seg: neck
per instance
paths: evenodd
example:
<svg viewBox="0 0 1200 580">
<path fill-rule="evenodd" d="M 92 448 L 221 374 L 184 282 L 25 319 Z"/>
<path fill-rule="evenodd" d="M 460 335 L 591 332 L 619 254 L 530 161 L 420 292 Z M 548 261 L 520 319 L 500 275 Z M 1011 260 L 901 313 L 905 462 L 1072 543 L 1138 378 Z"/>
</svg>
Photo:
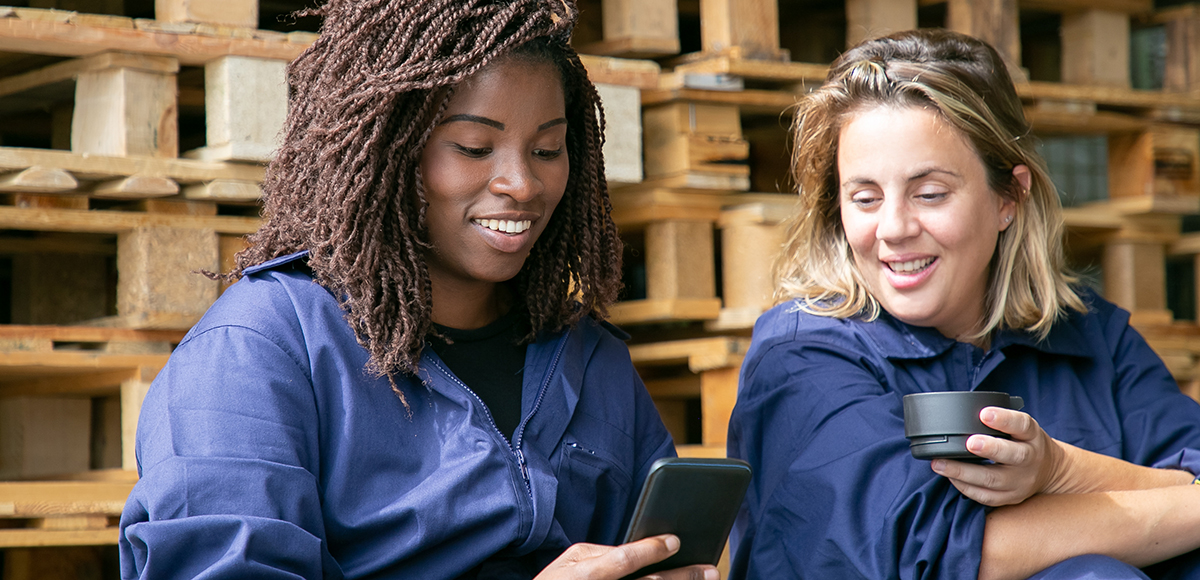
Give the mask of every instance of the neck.
<svg viewBox="0 0 1200 580">
<path fill-rule="evenodd" d="M 493 283 L 462 285 L 447 283 L 440 283 L 436 280 L 431 280 L 433 296 L 432 313 L 432 322 L 451 328 L 466 330 L 480 328 L 496 320 L 508 312 L 512 304 L 511 293 L 506 285 Z"/>
</svg>

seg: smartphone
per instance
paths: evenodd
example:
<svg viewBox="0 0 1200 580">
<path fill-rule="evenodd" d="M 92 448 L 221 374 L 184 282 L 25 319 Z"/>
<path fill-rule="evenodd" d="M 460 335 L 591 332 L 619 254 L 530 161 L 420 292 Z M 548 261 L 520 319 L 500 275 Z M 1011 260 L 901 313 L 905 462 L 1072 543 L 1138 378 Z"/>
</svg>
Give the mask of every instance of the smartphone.
<svg viewBox="0 0 1200 580">
<path fill-rule="evenodd" d="M 746 462 L 735 459 L 697 458 L 663 458 L 653 464 L 645 481 L 624 539 L 625 543 L 660 534 L 671 533 L 680 538 L 681 546 L 677 553 L 663 561 L 644 568 L 628 578 L 636 578 L 656 572 L 698 564 L 717 565 L 751 478 L 751 468 Z"/>
</svg>

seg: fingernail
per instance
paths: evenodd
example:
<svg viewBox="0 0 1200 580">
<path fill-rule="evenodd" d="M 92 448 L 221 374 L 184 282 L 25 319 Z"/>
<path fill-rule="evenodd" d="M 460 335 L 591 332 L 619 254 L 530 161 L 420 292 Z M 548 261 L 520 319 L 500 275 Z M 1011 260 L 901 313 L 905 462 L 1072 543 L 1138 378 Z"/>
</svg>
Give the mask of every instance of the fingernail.
<svg viewBox="0 0 1200 580">
<path fill-rule="evenodd" d="M 940 474 L 944 466 L 944 462 L 941 460 L 933 460 L 931 463 L 931 467 L 933 471 Z"/>
<path fill-rule="evenodd" d="M 705 570 L 704 575 L 705 580 L 720 580 L 720 576 L 718 571 L 714 568 L 710 568 Z"/>
<path fill-rule="evenodd" d="M 989 408 L 983 409 L 983 421 L 986 422 L 994 421 L 996 418 L 996 412 Z"/>
<path fill-rule="evenodd" d="M 668 550 L 673 553 L 677 551 L 680 546 L 680 542 L 679 538 L 673 535 L 668 535 L 665 539 L 665 544 Z"/>
</svg>

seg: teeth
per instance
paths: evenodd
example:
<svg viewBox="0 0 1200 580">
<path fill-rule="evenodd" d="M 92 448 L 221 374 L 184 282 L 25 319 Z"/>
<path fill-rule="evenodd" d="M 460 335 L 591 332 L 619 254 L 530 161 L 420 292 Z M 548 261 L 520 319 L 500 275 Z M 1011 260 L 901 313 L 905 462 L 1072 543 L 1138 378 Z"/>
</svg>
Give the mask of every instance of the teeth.
<svg viewBox="0 0 1200 580">
<path fill-rule="evenodd" d="M 485 219 L 475 219 L 475 223 L 492 230 L 510 234 L 514 234 L 521 233 L 529 229 L 531 225 L 531 220 L 523 220 L 519 221 L 507 220 Z"/>
<path fill-rule="evenodd" d="M 892 271 L 903 274 L 910 274 L 921 270 L 928 266 L 933 260 L 933 258 L 924 258 L 926 259 L 902 262 L 893 262 L 888 264 Z"/>
</svg>

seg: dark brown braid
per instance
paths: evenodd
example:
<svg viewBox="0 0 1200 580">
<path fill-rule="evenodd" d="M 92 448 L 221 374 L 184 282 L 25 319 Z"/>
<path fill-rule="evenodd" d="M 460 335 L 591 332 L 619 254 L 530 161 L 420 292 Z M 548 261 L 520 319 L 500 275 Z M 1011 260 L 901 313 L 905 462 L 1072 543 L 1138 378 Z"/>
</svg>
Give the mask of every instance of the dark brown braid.
<svg viewBox="0 0 1200 580">
<path fill-rule="evenodd" d="M 264 225 L 250 237 L 251 246 L 237 256 L 236 278 L 249 266 L 305 249 L 316 280 L 339 297 L 358 340 L 371 353 L 370 371 L 393 378 L 396 373 L 415 373 L 425 337 L 431 328 L 431 285 L 423 255 L 430 249 L 425 216 L 427 204 L 419 168 L 421 153 L 456 84 L 501 56 L 548 61 L 558 66 L 566 100 L 570 172 L 564 196 L 512 285 L 531 318 L 531 341 L 541 332 L 563 329 L 589 313 L 602 319 L 620 288 L 621 243 L 613 222 L 602 162 L 603 122 L 597 91 L 567 40 L 577 11 L 564 0 L 332 0 L 314 13 L 324 18 L 320 37 L 290 65 L 291 103 L 282 146 L 268 168 L 264 185 Z"/>
</svg>

